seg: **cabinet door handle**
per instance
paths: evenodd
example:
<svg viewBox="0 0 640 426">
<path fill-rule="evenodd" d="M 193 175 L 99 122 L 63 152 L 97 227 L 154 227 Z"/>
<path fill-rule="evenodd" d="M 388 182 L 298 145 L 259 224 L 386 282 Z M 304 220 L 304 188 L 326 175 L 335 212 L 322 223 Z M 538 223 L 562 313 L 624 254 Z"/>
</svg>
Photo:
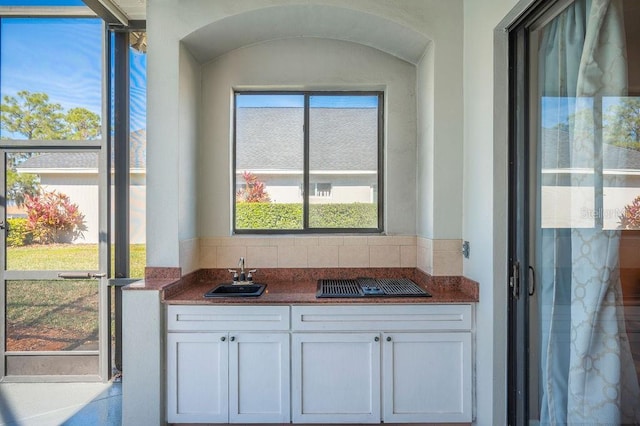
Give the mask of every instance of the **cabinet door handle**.
<svg viewBox="0 0 640 426">
<path fill-rule="evenodd" d="M 235 337 L 233 336 L 231 336 L 230 339 L 230 341 L 233 341 L 231 342 L 235 341 Z"/>
<path fill-rule="evenodd" d="M 387 336 L 386 341 L 389 342 L 393 339 L 389 336 Z"/>
<path fill-rule="evenodd" d="M 224 342 L 226 339 L 227 338 L 223 336 L 219 338 L 221 339 L 220 340 Z"/>
<path fill-rule="evenodd" d="M 380 339 L 377 335 L 374 339 L 374 341 L 378 342 Z"/>
</svg>

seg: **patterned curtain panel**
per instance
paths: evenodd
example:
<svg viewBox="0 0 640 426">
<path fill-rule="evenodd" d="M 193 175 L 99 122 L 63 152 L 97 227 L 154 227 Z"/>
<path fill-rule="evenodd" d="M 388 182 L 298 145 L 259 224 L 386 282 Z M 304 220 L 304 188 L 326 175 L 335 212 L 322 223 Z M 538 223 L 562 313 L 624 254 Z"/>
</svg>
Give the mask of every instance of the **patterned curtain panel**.
<svg viewBox="0 0 640 426">
<path fill-rule="evenodd" d="M 548 184 L 559 188 L 568 187 L 565 213 L 554 217 L 555 225 L 540 228 L 538 257 L 541 271 L 540 313 L 541 337 L 541 424 L 640 424 L 640 392 L 625 327 L 619 268 L 619 247 L 620 231 L 603 227 L 603 194 L 604 184 L 603 163 L 603 98 L 627 95 L 627 63 L 622 8 L 617 0 L 576 1 L 545 28 L 540 45 L 539 56 L 540 98 L 558 97 L 558 110 L 564 110 L 567 125 L 540 135 L 539 156 L 544 167 L 569 170 L 564 174 L 557 173 Z M 615 162 L 615 158 L 608 158 L 607 163 Z"/>
</svg>

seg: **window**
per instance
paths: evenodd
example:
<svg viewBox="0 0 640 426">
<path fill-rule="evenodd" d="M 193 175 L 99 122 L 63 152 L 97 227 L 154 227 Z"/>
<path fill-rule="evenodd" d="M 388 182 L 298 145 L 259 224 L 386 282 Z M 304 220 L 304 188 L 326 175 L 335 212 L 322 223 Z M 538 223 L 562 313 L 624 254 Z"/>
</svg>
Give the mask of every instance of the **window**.
<svg viewBox="0 0 640 426">
<path fill-rule="evenodd" d="M 310 197 L 331 197 L 331 183 L 310 183 Z M 299 185 L 299 196 L 303 198 L 304 190 L 303 185 Z"/>
<path fill-rule="evenodd" d="M 235 98 L 233 186 L 234 191 L 234 233 L 370 232 L 382 232 L 382 108 L 383 94 L 378 92 L 236 92 Z"/>
<path fill-rule="evenodd" d="M 316 197 L 324 197 L 328 198 L 331 197 L 331 192 L 332 184 L 330 183 L 313 183 L 312 182 L 311 187 L 310 195 Z"/>
</svg>

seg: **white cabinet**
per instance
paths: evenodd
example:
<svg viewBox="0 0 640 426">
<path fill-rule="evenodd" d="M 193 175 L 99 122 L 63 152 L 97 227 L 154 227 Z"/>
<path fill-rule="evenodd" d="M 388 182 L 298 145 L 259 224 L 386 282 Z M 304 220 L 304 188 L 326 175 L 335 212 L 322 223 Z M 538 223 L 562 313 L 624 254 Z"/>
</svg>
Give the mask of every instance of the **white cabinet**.
<svg viewBox="0 0 640 426">
<path fill-rule="evenodd" d="M 293 423 L 380 423 L 380 352 L 379 333 L 297 333 L 293 335 L 292 369 Z"/>
<path fill-rule="evenodd" d="M 228 422 L 228 348 L 226 333 L 169 333 L 167 341 L 167 391 L 168 421 L 172 423 L 177 422 L 193 423 L 216 422 Z"/>
<path fill-rule="evenodd" d="M 471 347 L 472 305 L 339 305 L 326 306 L 292 306 L 293 347 L 292 351 L 292 373 L 293 421 L 310 423 L 349 422 L 472 422 L 472 352 Z"/>
<path fill-rule="evenodd" d="M 284 423 L 290 421 L 290 350 L 288 333 L 256 333 L 241 332 L 231 334 L 229 338 L 229 423 Z"/>
<path fill-rule="evenodd" d="M 472 393 L 471 380 L 471 332 L 441 332 L 401 333 L 383 334 L 383 422 L 471 422 L 471 397 Z"/>
<path fill-rule="evenodd" d="M 168 306 L 167 367 L 167 420 L 171 423 L 285 423 L 290 421 L 290 361 L 289 318 L 288 307 L 199 307 Z M 262 330 L 269 328 L 274 331 L 244 331 L 253 329 Z M 215 331 L 224 327 L 225 331 Z"/>
<path fill-rule="evenodd" d="M 171 423 L 322 423 L 472 423 L 472 349 L 473 305 L 393 304 L 349 305 L 247 306 L 168 306 L 167 312 L 167 420 Z"/>
</svg>

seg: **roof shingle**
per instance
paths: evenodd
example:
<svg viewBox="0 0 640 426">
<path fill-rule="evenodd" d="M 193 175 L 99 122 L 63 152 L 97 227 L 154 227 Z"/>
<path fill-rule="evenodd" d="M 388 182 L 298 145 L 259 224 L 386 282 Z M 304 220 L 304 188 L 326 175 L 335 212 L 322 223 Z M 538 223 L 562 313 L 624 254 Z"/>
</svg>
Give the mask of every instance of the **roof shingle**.
<svg viewBox="0 0 640 426">
<path fill-rule="evenodd" d="M 364 170 L 376 170 L 378 162 L 378 139 L 377 108 L 311 108 L 310 113 L 310 169 L 315 170 L 343 170 L 347 171 Z M 249 107 L 238 109 L 237 118 L 236 155 L 236 170 L 301 170 L 303 166 L 304 117 L 302 108 L 258 108 Z"/>
<path fill-rule="evenodd" d="M 77 152 L 50 152 L 37 154 L 29 158 L 20 164 L 17 169 L 98 169 L 98 155 L 94 152 Z M 130 162 L 129 164 L 132 169 L 142 169 L 146 168 L 146 129 L 142 129 L 131 132 L 130 141 Z"/>
</svg>

